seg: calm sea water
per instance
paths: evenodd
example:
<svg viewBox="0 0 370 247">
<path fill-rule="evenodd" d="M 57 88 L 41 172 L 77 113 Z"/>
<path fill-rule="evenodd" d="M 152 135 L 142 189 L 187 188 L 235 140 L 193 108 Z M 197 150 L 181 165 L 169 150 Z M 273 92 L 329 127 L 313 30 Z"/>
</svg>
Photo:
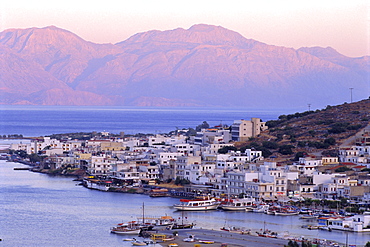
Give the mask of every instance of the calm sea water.
<svg viewBox="0 0 370 247">
<path fill-rule="evenodd" d="M 103 192 L 87 189 L 77 185 L 71 178 L 57 177 L 26 171 L 14 171 L 13 167 L 20 167 L 24 165 L 0 160 L 0 238 L 4 240 L 0 242 L 0 246 L 90 246 L 130 246 L 132 244 L 122 241 L 124 237 L 109 233 L 109 228 L 117 223 L 135 220 L 142 215 L 142 206 L 144 202 L 145 215 L 158 216 L 169 215 L 179 219 L 181 213 L 173 210 L 172 205 L 179 202 L 176 198 L 153 198 L 143 195 Z M 344 243 L 346 238 L 346 233 L 335 231 L 331 232 L 315 230 L 311 231 L 300 227 L 310 222 L 300 220 L 298 216 L 274 216 L 263 214 L 243 212 L 226 212 L 217 210 L 205 212 L 184 212 L 188 220 L 196 223 L 199 228 L 218 229 L 224 226 L 232 226 L 248 228 L 254 231 L 264 227 L 279 232 L 288 231 L 291 235 L 315 238 L 330 239 Z M 349 243 L 363 246 L 370 238 L 370 234 L 349 233 Z"/>
<path fill-rule="evenodd" d="M 231 125 L 234 120 L 244 119 L 248 120 L 252 117 L 257 117 L 265 121 L 276 119 L 279 115 L 284 114 L 294 113 L 294 110 L 274 109 L 270 110 L 225 108 L 150 108 L 128 107 L 117 107 L 65 106 L 0 106 L 0 135 L 17 134 L 22 134 L 25 136 L 37 136 L 64 133 L 78 132 L 107 131 L 118 134 L 123 131 L 127 134 L 144 133 L 167 133 L 173 130 L 192 127 L 194 128 L 205 120 L 212 126 L 223 124 Z"/>
</svg>

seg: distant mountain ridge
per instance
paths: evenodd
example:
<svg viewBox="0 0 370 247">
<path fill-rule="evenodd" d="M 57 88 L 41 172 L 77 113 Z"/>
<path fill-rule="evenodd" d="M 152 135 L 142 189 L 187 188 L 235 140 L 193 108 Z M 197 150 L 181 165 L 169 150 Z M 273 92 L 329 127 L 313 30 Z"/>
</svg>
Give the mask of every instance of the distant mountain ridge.
<svg viewBox="0 0 370 247">
<path fill-rule="evenodd" d="M 114 44 L 97 44 L 86 41 L 71 32 L 52 26 L 43 28 L 9 29 L 0 33 L 1 66 L 0 71 L 0 104 L 72 105 L 126 105 L 149 106 L 201 106 L 282 107 L 312 104 L 323 105 L 340 103 L 349 99 L 349 88 L 355 88 L 354 95 L 360 99 L 369 97 L 369 57 L 349 58 L 330 48 L 315 47 L 295 49 L 270 45 L 243 37 L 238 33 L 219 26 L 199 24 L 187 29 L 178 28 L 166 31 L 150 31 L 136 34 L 124 41 Z"/>
</svg>

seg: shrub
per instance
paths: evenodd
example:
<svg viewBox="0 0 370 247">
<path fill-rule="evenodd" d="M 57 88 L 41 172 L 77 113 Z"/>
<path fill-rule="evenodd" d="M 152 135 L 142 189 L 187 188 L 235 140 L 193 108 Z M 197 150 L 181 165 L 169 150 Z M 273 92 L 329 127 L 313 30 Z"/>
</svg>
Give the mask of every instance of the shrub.
<svg viewBox="0 0 370 247">
<path fill-rule="evenodd" d="M 283 155 L 288 155 L 293 154 L 292 148 L 294 148 L 294 146 L 290 145 L 282 145 L 281 147 L 280 145 L 278 152 L 282 154 Z"/>
<path fill-rule="evenodd" d="M 346 128 L 349 130 L 357 130 L 361 128 L 363 126 L 360 124 L 356 124 L 358 125 L 351 125 Z"/>
<path fill-rule="evenodd" d="M 270 141 L 264 141 L 262 144 L 263 147 L 270 149 L 277 149 L 279 147 L 278 143 Z"/>
</svg>

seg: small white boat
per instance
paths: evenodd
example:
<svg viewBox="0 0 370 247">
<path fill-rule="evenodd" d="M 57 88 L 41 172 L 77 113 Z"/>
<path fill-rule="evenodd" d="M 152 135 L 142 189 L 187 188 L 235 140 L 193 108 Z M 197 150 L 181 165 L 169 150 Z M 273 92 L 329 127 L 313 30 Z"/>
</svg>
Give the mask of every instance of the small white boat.
<svg viewBox="0 0 370 247">
<path fill-rule="evenodd" d="M 134 246 L 146 246 L 147 244 L 145 242 L 137 241 L 133 241 L 132 244 Z"/>
<path fill-rule="evenodd" d="M 262 204 L 257 207 L 258 208 L 253 209 L 253 212 L 258 213 L 263 213 L 267 212 L 268 208 L 269 210 L 269 205 L 265 204 Z"/>
<path fill-rule="evenodd" d="M 195 242 L 195 240 L 194 235 L 191 235 L 187 238 L 183 239 L 184 242 Z"/>
<path fill-rule="evenodd" d="M 178 210 L 187 211 L 214 210 L 220 205 L 220 202 L 219 202 L 212 198 L 212 199 L 203 200 L 199 199 L 194 200 L 182 199 L 179 201 L 182 203 L 173 205 L 174 208 Z"/>
<path fill-rule="evenodd" d="M 293 211 L 289 212 L 275 212 L 275 215 L 280 216 L 288 216 L 297 215 L 300 213 L 298 212 Z"/>
</svg>

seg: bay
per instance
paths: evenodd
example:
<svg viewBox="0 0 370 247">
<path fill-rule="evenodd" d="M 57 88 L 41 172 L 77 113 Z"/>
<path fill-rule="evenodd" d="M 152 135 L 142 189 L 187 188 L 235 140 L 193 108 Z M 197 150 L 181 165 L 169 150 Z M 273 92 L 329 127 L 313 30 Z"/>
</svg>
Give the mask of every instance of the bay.
<svg viewBox="0 0 370 247">
<path fill-rule="evenodd" d="M 54 176 L 26 171 L 14 171 L 13 167 L 21 167 L 25 165 L 0 160 L 0 238 L 3 239 L 0 246 L 109 246 L 130 246 L 132 244 L 122 241 L 124 237 L 110 233 L 109 228 L 118 223 L 136 220 L 142 216 L 142 206 L 144 202 L 145 215 L 158 216 L 169 215 L 177 219 L 181 218 L 181 213 L 173 210 L 172 205 L 179 202 L 177 198 L 152 198 L 145 195 L 104 192 L 89 189 L 79 186 L 70 178 Z M 338 231 L 331 232 L 315 230 L 311 231 L 300 227 L 308 221 L 299 220 L 299 216 L 274 216 L 263 214 L 243 212 L 226 212 L 219 210 L 203 212 L 185 212 L 184 216 L 191 222 L 195 222 L 197 227 L 217 230 L 224 226 L 242 227 L 256 231 L 263 227 L 280 233 L 284 231 L 289 232 L 290 235 L 299 237 L 328 239 L 343 243 L 346 239 L 346 233 Z M 369 234 L 359 233 L 348 233 L 349 244 L 355 244 L 362 247 L 369 238 Z"/>
<path fill-rule="evenodd" d="M 276 120 L 280 114 L 294 113 L 295 111 L 291 109 L 257 109 L 235 108 L 175 108 L 153 107 L 129 107 L 107 106 L 0 106 L 0 135 L 19 134 L 28 137 L 34 137 L 62 133 L 102 131 L 106 131 L 117 134 L 124 131 L 126 134 L 147 133 L 167 133 L 176 129 L 194 128 L 205 120 L 212 126 L 222 124 L 231 125 L 234 120 L 244 119 L 248 120 L 253 117 L 261 118 L 263 121 Z"/>
</svg>

